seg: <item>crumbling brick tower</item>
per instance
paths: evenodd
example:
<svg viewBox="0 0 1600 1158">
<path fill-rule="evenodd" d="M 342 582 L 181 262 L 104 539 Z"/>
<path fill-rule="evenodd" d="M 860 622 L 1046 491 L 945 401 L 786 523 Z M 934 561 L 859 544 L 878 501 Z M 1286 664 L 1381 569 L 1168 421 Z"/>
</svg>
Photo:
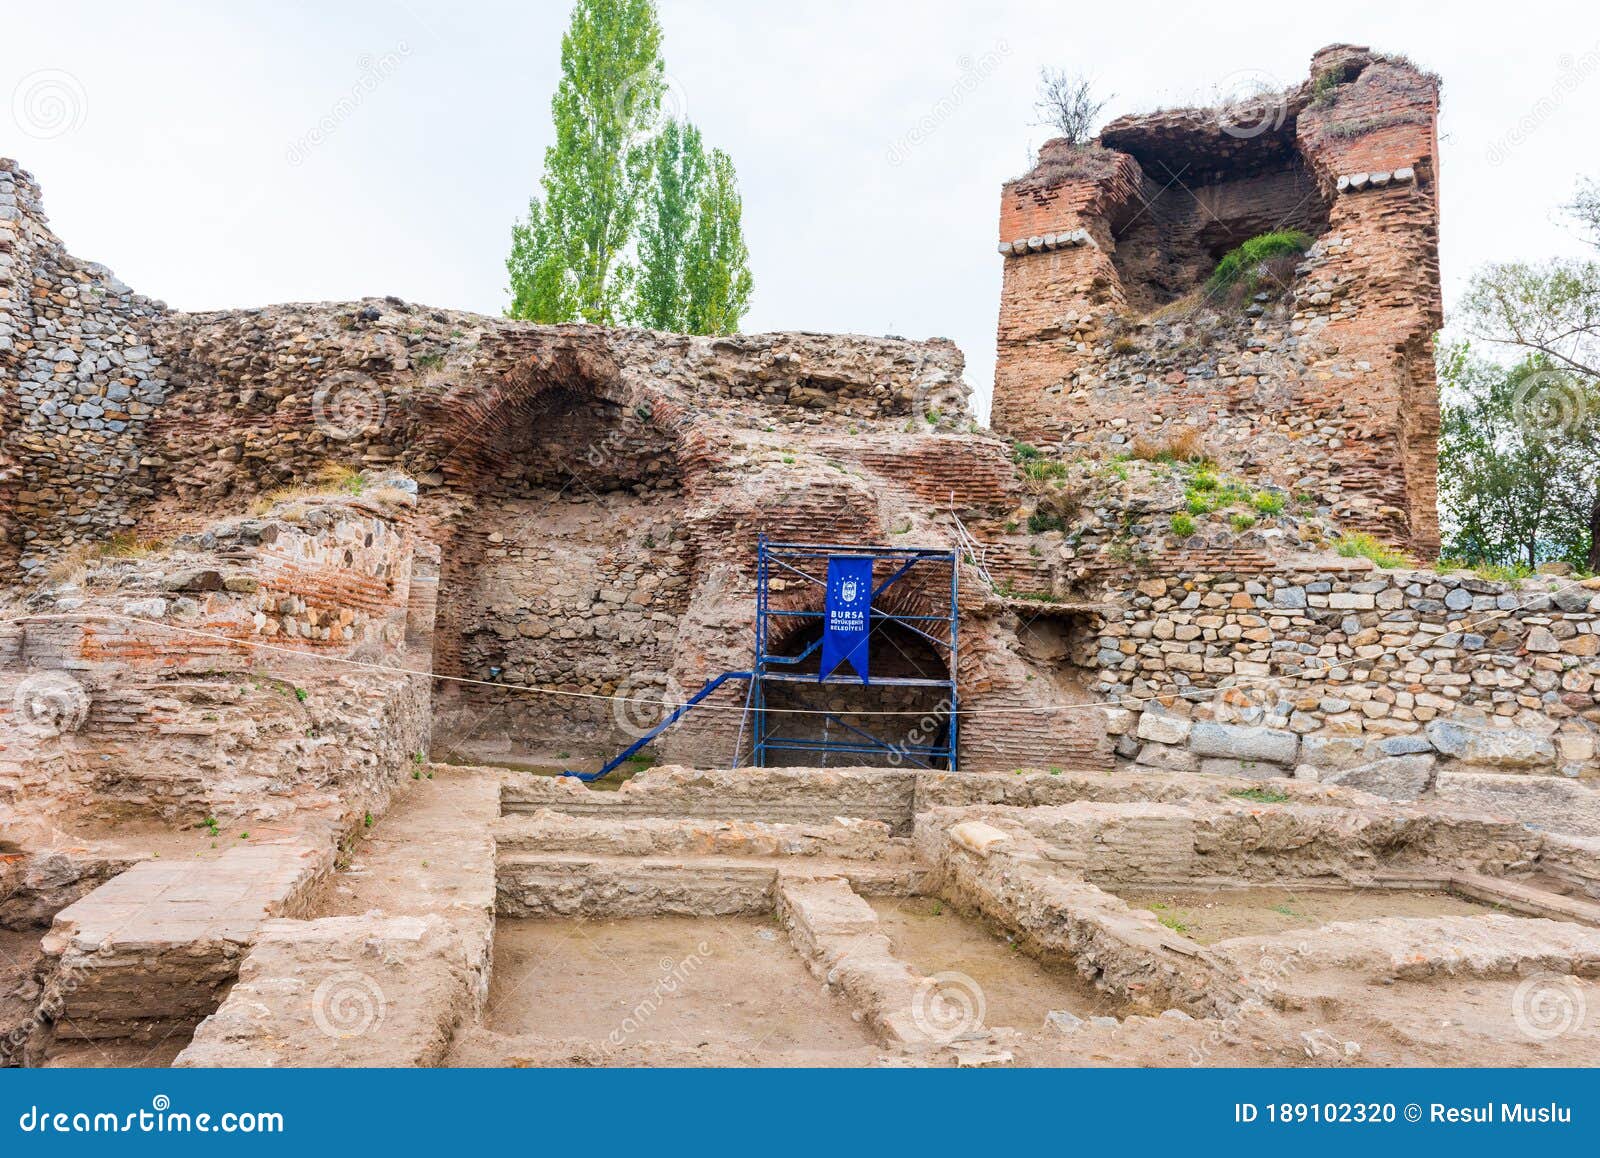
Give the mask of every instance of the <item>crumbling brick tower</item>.
<svg viewBox="0 0 1600 1158">
<path fill-rule="evenodd" d="M 1220 464 L 1313 495 L 1347 529 L 1369 531 L 1426 553 L 1437 549 L 1436 476 L 1437 397 L 1431 339 L 1441 320 L 1437 251 L 1437 80 L 1402 59 L 1336 44 L 1313 56 L 1310 79 L 1295 88 L 1215 109 L 1183 109 L 1115 120 L 1088 146 L 1047 142 L 1035 170 L 1003 186 L 999 246 L 1004 262 L 993 419 L 996 430 L 1015 438 L 1116 452 L 1143 439 L 1155 446 L 1191 426 Z M 1219 258 L 1253 236 L 1276 230 L 1298 230 L 1316 239 L 1303 258 L 1272 274 L 1263 290 L 1222 300 L 1205 285 Z"/>
</svg>

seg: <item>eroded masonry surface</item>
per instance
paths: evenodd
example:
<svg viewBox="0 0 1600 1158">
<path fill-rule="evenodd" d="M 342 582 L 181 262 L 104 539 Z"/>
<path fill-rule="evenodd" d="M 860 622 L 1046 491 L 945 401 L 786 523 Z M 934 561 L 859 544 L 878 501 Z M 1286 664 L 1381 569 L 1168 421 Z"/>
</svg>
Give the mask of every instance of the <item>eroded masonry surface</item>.
<svg viewBox="0 0 1600 1158">
<path fill-rule="evenodd" d="M 1431 333 L 1438 323 L 1436 82 L 1399 57 L 1338 45 L 1316 54 L 1306 83 L 1245 106 L 1122 118 L 1084 148 L 1054 142 L 1002 196 L 1003 287 L 993 433 L 971 420 L 961 355 L 949 341 L 790 333 L 709 338 L 486 318 L 384 298 L 199 314 L 176 312 L 70 255 L 47 226 L 38 185 L 11 160 L 0 164 L 0 1053 L 22 1065 L 417 1065 L 1594 1064 L 1600 1060 L 1600 584 L 1555 573 L 1512 584 L 1422 566 L 1436 540 Z M 594 787 L 550 773 L 596 770 L 718 674 L 750 665 L 759 534 L 781 542 L 924 547 L 959 551 L 959 766 L 923 767 L 906 752 L 951 728 L 950 702 L 907 680 L 950 674 L 949 646 L 899 626 L 875 639 L 875 687 L 825 685 L 769 703 L 802 736 L 868 722 L 891 743 L 846 767 L 752 767 L 742 685 L 724 686 Z M 1274 228 L 1303 232 L 1307 248 L 1243 293 L 1204 290 L 1219 255 Z M 883 597 L 908 622 L 936 613 L 949 588 L 910 580 Z M 819 611 L 819 590 L 784 575 L 769 590 L 776 611 Z M 1338 549 L 1359 531 L 1411 558 L 1387 567 Z M 768 650 L 800 660 L 817 636 L 796 616 Z"/>
</svg>

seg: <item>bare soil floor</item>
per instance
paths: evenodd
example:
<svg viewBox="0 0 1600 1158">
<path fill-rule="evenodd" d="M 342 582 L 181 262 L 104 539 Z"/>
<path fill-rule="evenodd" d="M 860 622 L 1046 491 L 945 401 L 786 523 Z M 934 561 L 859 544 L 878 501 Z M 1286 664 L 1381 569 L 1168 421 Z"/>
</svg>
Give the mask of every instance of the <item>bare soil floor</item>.
<svg viewBox="0 0 1600 1158">
<path fill-rule="evenodd" d="M 39 997 L 39 989 L 34 975 L 40 960 L 43 930 L 19 931 L 0 929 L 0 1038 L 7 1038 L 23 1029 L 31 1019 Z"/>
<path fill-rule="evenodd" d="M 475 754 L 470 751 L 460 750 L 449 753 L 437 762 L 461 766 L 492 767 L 502 768 L 535 776 L 558 777 L 568 770 L 589 773 L 598 772 L 612 757 L 598 758 L 575 757 L 567 760 L 560 760 L 553 754 L 531 754 L 524 758 L 513 757 L 497 750 Z M 651 760 L 629 761 L 602 779 L 587 783 L 586 788 L 597 791 L 616 791 L 628 780 L 651 765 Z"/>
<path fill-rule="evenodd" d="M 1389 1066 L 1600 1066 L 1600 988 L 1593 979 L 1545 973 L 1513 978 L 1432 977 L 1418 981 L 1391 980 L 1375 982 L 1330 970 L 1293 978 L 1284 995 L 1292 1017 L 1314 1035 L 1320 1028 L 1337 1041 L 1354 1041 L 1361 1050 L 1345 1064 Z"/>
<path fill-rule="evenodd" d="M 31 970 L 38 956 L 40 943 L 44 929 L 18 931 L 0 928 L 0 993 L 9 992 L 23 975 Z"/>
<path fill-rule="evenodd" d="M 947 904 L 931 897 L 871 899 L 894 955 L 925 976 L 956 972 L 970 978 L 982 993 L 985 1025 L 1032 1030 L 1044 1028 L 1048 1012 L 1065 1009 L 1083 1018 L 1116 1014 L 1115 1003 L 1082 980 L 1068 965 L 1046 965 L 1015 948 L 1009 940 L 978 921 L 964 917 Z"/>
<path fill-rule="evenodd" d="M 1304 890 L 1262 887 L 1191 890 L 1122 890 L 1118 893 L 1132 908 L 1152 911 L 1164 924 L 1203 946 L 1234 937 L 1271 934 L 1315 928 L 1337 921 L 1355 921 L 1383 917 L 1470 916 L 1499 911 L 1496 907 L 1440 891 L 1403 889 Z"/>
<path fill-rule="evenodd" d="M 60 832 L 70 840 L 89 845 L 111 845 L 132 853 L 149 853 L 161 859 L 215 859 L 236 845 L 289 830 L 275 825 L 225 826 L 219 823 L 215 831 L 203 823 L 206 817 L 196 816 L 191 828 L 148 821 L 122 821 L 116 822 L 86 821 L 63 828 Z"/>
<path fill-rule="evenodd" d="M 558 1053 L 564 1049 L 582 1056 L 581 1064 L 717 1064 L 739 1058 L 737 1064 L 862 1064 L 876 1053 L 874 1039 L 842 998 L 831 996 L 807 970 L 780 927 L 770 919 L 651 918 L 619 921 L 500 920 L 496 927 L 493 981 L 484 1020 L 486 1029 L 506 1039 L 538 1038 Z M 480 1055 L 456 1059 L 463 1064 L 486 1064 Z M 560 1064 L 545 1056 L 534 1064 Z"/>
</svg>

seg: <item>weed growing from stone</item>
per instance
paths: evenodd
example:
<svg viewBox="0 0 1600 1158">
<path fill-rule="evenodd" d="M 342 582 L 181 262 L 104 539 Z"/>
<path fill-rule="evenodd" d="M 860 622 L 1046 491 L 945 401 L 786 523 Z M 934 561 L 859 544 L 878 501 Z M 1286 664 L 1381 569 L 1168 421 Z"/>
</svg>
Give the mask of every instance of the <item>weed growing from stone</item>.
<svg viewBox="0 0 1600 1158">
<path fill-rule="evenodd" d="M 1276 789 L 1264 788 L 1250 788 L 1229 791 L 1229 795 L 1235 798 L 1260 803 L 1283 803 L 1289 799 L 1288 795 Z"/>
</svg>

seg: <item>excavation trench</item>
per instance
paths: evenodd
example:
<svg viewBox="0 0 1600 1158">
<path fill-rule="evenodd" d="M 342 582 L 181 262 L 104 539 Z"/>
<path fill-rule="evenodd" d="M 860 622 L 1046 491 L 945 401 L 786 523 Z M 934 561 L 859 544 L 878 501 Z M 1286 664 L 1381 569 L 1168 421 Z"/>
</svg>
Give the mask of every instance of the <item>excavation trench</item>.
<svg viewBox="0 0 1600 1158">
<path fill-rule="evenodd" d="M 836 1055 L 874 1051 L 877 1042 L 842 997 L 830 993 L 811 976 L 782 929 L 770 919 L 665 917 L 582 921 L 501 919 L 496 927 L 493 981 L 483 1023 L 490 1031 L 510 1036 L 529 1036 L 605 1054 L 632 1046 L 630 1062 L 638 1063 L 640 1050 L 671 1054 L 678 1050 L 732 1049 L 759 1064 L 824 1064 Z"/>
</svg>

